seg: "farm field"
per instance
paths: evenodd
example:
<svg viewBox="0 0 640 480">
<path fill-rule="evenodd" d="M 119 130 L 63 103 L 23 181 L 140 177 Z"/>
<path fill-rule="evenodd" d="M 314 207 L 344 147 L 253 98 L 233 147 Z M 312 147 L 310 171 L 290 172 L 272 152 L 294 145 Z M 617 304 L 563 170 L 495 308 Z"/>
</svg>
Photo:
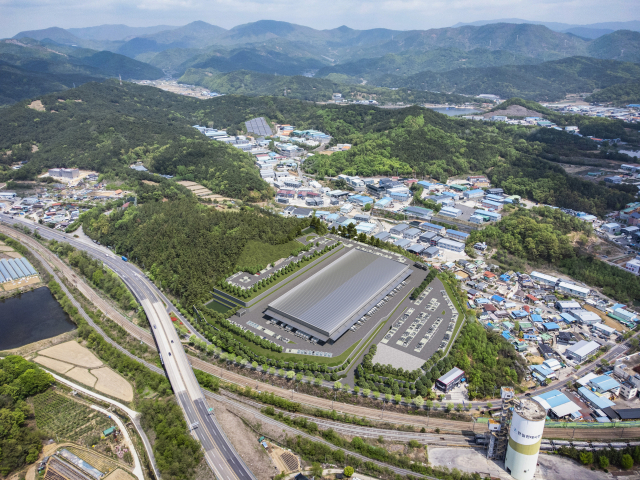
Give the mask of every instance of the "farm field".
<svg viewBox="0 0 640 480">
<path fill-rule="evenodd" d="M 108 418 L 96 411 L 59 393 L 49 390 L 41 394 L 34 396 L 31 400 L 34 407 L 36 422 L 38 428 L 49 434 L 58 441 L 68 440 L 87 445 L 95 438 L 99 438 L 102 431 L 113 425 Z"/>
<path fill-rule="evenodd" d="M 91 351 L 74 341 L 70 341 L 65 343 L 39 351 L 39 355 L 33 360 L 41 365 L 95 389 L 112 397 L 129 402 L 133 400 L 133 389 L 130 383 L 116 372 L 105 366 Z"/>
<path fill-rule="evenodd" d="M 102 366 L 102 361 L 89 350 L 79 344 L 75 341 L 69 341 L 40 351 L 38 354 L 85 368 L 97 368 Z"/>
</svg>

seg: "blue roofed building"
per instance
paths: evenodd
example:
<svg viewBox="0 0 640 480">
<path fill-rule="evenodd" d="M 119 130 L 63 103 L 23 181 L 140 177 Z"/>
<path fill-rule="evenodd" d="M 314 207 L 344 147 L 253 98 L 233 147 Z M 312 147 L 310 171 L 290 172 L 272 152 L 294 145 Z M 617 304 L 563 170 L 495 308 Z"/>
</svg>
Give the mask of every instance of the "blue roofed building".
<svg viewBox="0 0 640 480">
<path fill-rule="evenodd" d="M 426 222 L 422 222 L 419 226 L 422 230 L 424 230 L 428 232 L 434 232 L 438 234 L 439 235 L 444 235 L 446 230 L 445 227 L 438 225 Z"/>
<path fill-rule="evenodd" d="M 589 381 L 588 386 L 592 387 L 597 392 L 603 394 L 606 392 L 610 392 L 618 396 L 621 384 L 609 376 L 607 375 L 601 375 L 595 378 L 594 378 Z"/>
<path fill-rule="evenodd" d="M 379 209 L 383 209 L 392 206 L 393 202 L 392 198 L 390 197 L 383 197 L 383 198 L 379 200 L 374 204 L 374 208 Z"/>
<path fill-rule="evenodd" d="M 488 217 L 490 222 L 491 221 L 497 221 L 501 220 L 502 217 L 500 213 L 495 212 L 491 212 L 487 210 L 482 209 L 478 209 L 474 211 L 474 215 L 477 215 L 483 217 Z"/>
<path fill-rule="evenodd" d="M 480 198 L 484 196 L 484 191 L 481 189 L 475 189 L 473 190 L 464 191 L 463 196 L 466 199 Z"/>
<path fill-rule="evenodd" d="M 382 231 L 373 236 L 375 237 L 373 238 L 379 239 L 379 240 L 384 242 L 388 241 L 392 238 L 390 233 L 385 231 Z"/>
<path fill-rule="evenodd" d="M 580 387 L 578 390 L 580 395 L 587 404 L 593 408 L 602 410 L 603 409 L 615 406 L 615 403 L 609 400 L 606 396 L 602 396 L 597 394 L 589 389 L 585 387 Z"/>
<path fill-rule="evenodd" d="M 553 322 L 546 322 L 548 323 L 543 323 L 543 327 L 544 327 L 546 331 L 559 331 L 560 329 L 559 325 L 557 323 Z"/>
</svg>

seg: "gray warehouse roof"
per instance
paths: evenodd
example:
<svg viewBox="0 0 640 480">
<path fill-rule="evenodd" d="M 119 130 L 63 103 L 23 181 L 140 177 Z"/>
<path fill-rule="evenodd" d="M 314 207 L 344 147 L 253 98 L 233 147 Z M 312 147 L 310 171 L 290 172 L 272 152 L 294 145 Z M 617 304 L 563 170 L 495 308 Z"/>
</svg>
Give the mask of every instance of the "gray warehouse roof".
<svg viewBox="0 0 640 480">
<path fill-rule="evenodd" d="M 284 322 L 322 340 L 335 340 L 401 281 L 411 273 L 408 265 L 373 254 L 354 249 L 352 250 L 270 304 L 265 312 L 268 316 Z"/>
</svg>

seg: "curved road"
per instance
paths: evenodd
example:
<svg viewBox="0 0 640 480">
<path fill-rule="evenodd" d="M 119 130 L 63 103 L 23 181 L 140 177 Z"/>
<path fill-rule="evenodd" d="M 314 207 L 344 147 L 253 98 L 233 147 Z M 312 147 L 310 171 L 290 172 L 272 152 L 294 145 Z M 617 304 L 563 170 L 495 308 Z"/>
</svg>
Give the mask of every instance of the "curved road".
<svg viewBox="0 0 640 480">
<path fill-rule="evenodd" d="M 150 323 L 159 353 L 177 400 L 182 409 L 189 427 L 193 436 L 199 440 L 203 448 L 206 461 L 218 478 L 225 480 L 255 480 L 254 476 L 225 436 L 209 408 L 169 316 L 167 312 L 168 303 L 163 303 L 164 297 L 137 267 L 116 257 L 106 248 L 79 241 L 71 236 L 45 227 L 37 230 L 43 238 L 66 242 L 100 260 L 120 276 L 142 305 Z M 20 219 L 12 219 L 10 215 L 0 214 L 0 219 L 6 223 L 23 225 L 32 229 L 38 227 L 35 223 Z"/>
</svg>

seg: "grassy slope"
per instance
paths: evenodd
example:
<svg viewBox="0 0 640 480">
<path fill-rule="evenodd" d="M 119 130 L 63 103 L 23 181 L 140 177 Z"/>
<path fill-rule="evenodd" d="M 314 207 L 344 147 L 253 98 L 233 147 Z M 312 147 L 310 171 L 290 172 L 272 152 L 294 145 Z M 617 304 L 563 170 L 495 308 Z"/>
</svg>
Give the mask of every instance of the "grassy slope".
<svg viewBox="0 0 640 480">
<path fill-rule="evenodd" d="M 284 244 L 274 245 L 266 244 L 256 240 L 252 240 L 247 243 L 238 260 L 238 265 L 248 267 L 259 265 L 266 266 L 275 261 L 289 256 L 291 252 L 301 247 L 301 244 L 295 240 Z"/>
</svg>

